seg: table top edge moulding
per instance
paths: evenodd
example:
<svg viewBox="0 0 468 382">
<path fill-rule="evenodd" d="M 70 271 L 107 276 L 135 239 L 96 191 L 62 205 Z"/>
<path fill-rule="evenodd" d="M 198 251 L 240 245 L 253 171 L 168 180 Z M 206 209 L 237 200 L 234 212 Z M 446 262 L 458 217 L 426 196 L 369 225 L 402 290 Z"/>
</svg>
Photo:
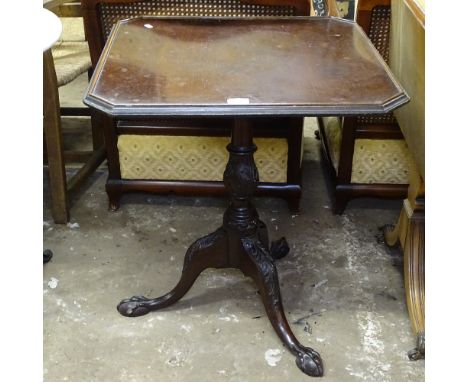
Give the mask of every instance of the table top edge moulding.
<svg viewBox="0 0 468 382">
<path fill-rule="evenodd" d="M 115 24 L 94 72 L 99 74 L 92 77 L 85 94 L 84 103 L 113 117 L 130 118 L 143 115 L 147 117 L 158 116 L 164 117 L 177 116 L 264 116 L 268 115 L 295 116 L 353 115 L 362 114 L 377 114 L 386 113 L 406 104 L 409 100 L 408 95 L 395 78 L 385 62 L 370 42 L 366 44 L 367 37 L 361 27 L 352 21 L 331 17 L 308 17 L 304 16 L 290 17 L 270 17 L 266 18 L 256 17 L 241 18 L 197 17 L 161 17 L 145 16 L 120 21 Z M 232 23 L 242 24 L 253 23 L 260 26 L 257 32 L 262 33 L 262 26 L 283 21 L 290 24 L 292 29 L 296 28 L 295 24 L 304 25 L 321 21 L 329 23 L 325 29 L 330 29 L 336 24 L 350 25 L 352 36 L 347 40 L 355 41 L 359 49 L 365 50 L 363 62 L 372 60 L 372 64 L 380 76 L 386 76 L 389 87 L 393 87 L 393 92 L 388 92 L 377 103 L 367 102 L 356 102 L 354 96 L 351 102 L 344 102 L 338 103 L 333 101 L 323 102 L 317 99 L 312 102 L 307 102 L 308 98 L 304 97 L 298 102 L 283 102 L 279 100 L 270 103 L 260 102 L 250 102 L 246 104 L 231 104 L 224 102 L 195 103 L 191 102 L 131 102 L 112 99 L 106 94 L 100 93 L 98 88 L 101 83 L 110 80 L 102 73 L 111 65 L 109 57 L 118 39 L 117 44 L 122 44 L 123 36 L 120 30 L 144 22 L 146 27 L 153 29 L 151 22 L 187 24 L 198 26 L 207 23 L 212 27 L 214 21 L 228 26 Z M 327 36 L 321 41 L 310 41 L 311 44 L 324 44 L 328 43 Z M 337 70 L 342 72 L 347 65 L 342 65 Z M 342 86 L 348 86 L 349 81 L 343 81 Z M 341 38 L 340 34 L 331 35 Z M 135 72 L 131 80 L 135 81 Z M 113 62 L 114 67 L 120 63 Z M 187 44 L 187 40 L 180 43 Z M 357 54 L 354 50 L 350 54 Z M 146 42 L 139 41 L 140 45 Z M 290 38 L 291 34 L 285 38 Z"/>
</svg>

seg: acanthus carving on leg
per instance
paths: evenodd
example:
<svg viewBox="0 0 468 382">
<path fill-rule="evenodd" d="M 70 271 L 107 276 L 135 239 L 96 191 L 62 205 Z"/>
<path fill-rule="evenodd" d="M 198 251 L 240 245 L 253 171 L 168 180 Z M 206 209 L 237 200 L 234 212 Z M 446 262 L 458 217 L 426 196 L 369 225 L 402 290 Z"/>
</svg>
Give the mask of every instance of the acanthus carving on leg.
<svg viewBox="0 0 468 382">
<path fill-rule="evenodd" d="M 143 296 L 134 296 L 128 299 L 121 301 L 117 307 L 118 311 L 123 315 L 129 317 L 134 317 L 144 315 L 152 311 L 164 308 L 176 302 L 185 295 L 201 272 L 207 268 L 217 268 L 226 266 L 227 262 L 227 233 L 223 228 L 219 228 L 218 230 L 195 241 L 188 249 L 186 253 L 181 277 L 178 283 L 173 290 L 162 296 L 154 299 L 150 299 Z"/>
<path fill-rule="evenodd" d="M 194 257 L 199 251 L 203 250 L 212 246 L 219 240 L 226 236 L 226 233 L 222 227 L 212 233 L 200 238 L 190 245 L 186 253 L 184 260 L 183 268 L 182 272 L 185 272 L 192 262 Z"/>
<path fill-rule="evenodd" d="M 256 282 L 261 293 L 267 314 L 274 329 L 282 341 L 296 357 L 296 364 L 301 371 L 310 376 L 323 376 L 323 363 L 319 353 L 312 349 L 304 346 L 298 341 L 292 332 L 285 316 L 282 304 L 277 271 L 272 257 L 259 238 L 255 237 L 246 237 L 241 239 L 243 247 L 250 259 L 256 269 L 253 274 L 250 274 Z M 242 270 L 247 274 L 253 271 L 248 265 Z"/>
<path fill-rule="evenodd" d="M 281 303 L 279 285 L 273 281 L 277 278 L 277 271 L 272 258 L 267 249 L 266 249 L 258 238 L 247 237 L 241 239 L 243 247 L 252 258 L 260 274 L 260 277 L 264 282 L 268 296 L 273 305 L 276 306 Z"/>
</svg>

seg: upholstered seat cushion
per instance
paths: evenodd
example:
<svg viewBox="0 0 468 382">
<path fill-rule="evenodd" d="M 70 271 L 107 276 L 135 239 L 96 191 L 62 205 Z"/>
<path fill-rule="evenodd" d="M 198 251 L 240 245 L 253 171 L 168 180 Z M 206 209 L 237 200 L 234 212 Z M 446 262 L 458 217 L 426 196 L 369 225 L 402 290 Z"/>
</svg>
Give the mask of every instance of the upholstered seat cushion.
<svg viewBox="0 0 468 382">
<path fill-rule="evenodd" d="M 122 179 L 190 180 L 217 181 L 222 181 L 224 171 L 228 158 L 226 147 L 231 139 L 227 137 L 176 136 L 120 135 L 118 139 L 118 147 L 121 173 Z M 254 141 L 258 148 L 254 156 L 258 168 L 260 181 L 267 182 L 283 183 L 287 181 L 287 167 L 288 147 L 287 140 L 283 138 L 255 138 Z"/>
<path fill-rule="evenodd" d="M 406 143 L 403 139 L 356 139 L 355 143 L 352 167 L 351 183 L 372 184 L 372 183 L 393 184 L 408 184 L 408 171 L 410 164 L 410 155 Z M 342 128 L 341 119 L 336 117 L 324 118 L 324 126 L 327 144 L 335 171 L 338 171 L 342 132 Z"/>
<path fill-rule="evenodd" d="M 59 42 L 52 47 L 52 52 L 57 79 L 58 86 L 63 86 L 70 82 L 86 71 L 91 67 L 91 62 L 88 45 L 86 42 Z"/>
<path fill-rule="evenodd" d="M 85 39 L 83 23 L 83 19 L 79 17 L 69 17 L 67 18 L 61 18 L 62 26 L 62 33 L 58 42 L 53 46 L 52 51 L 58 86 L 62 86 L 72 81 L 91 67 L 91 62 L 88 44 Z"/>
<path fill-rule="evenodd" d="M 74 42 L 82 42 L 86 41 L 85 37 L 84 26 L 84 22 L 82 17 L 59 17 L 62 24 L 62 32 L 59 41 Z"/>
</svg>

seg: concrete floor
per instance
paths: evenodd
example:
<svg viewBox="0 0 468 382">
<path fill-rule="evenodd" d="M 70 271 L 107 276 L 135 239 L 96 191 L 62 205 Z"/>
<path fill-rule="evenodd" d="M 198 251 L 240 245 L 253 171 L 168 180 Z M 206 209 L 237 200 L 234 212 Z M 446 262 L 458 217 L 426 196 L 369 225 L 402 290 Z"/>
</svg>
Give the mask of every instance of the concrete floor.
<svg viewBox="0 0 468 382">
<path fill-rule="evenodd" d="M 253 283 L 236 270 L 206 270 L 183 300 L 169 308 L 139 318 L 126 318 L 119 315 L 115 307 L 122 298 L 138 294 L 155 297 L 168 291 L 178 281 L 186 248 L 197 238 L 216 229 L 220 225 L 227 202 L 220 198 L 195 198 L 138 194 L 125 196 L 119 211 L 112 213 L 107 210 L 107 197 L 105 193 L 106 170 L 103 166 L 72 199 L 71 222 L 68 226 L 53 224 L 50 214 L 46 171 L 44 179 L 44 247 L 55 252 L 52 261 L 44 266 L 44 381 L 136 381 L 311 381 L 295 366 L 294 357 L 285 350 L 271 327 Z M 267 198 L 256 199 L 257 210 L 269 227 L 271 239 L 286 235 L 292 252 L 277 263 L 285 310 L 293 331 L 302 343 L 320 352 L 325 363 L 325 381 L 424 381 L 424 361 L 410 362 L 405 354 L 415 342 L 406 310 L 401 261 L 397 251 L 388 249 L 376 239 L 378 227 L 397 220 L 400 202 L 364 199 L 351 202 L 342 216 L 332 216 L 323 169 L 320 164 L 319 143 L 313 137 L 313 121 L 309 121 L 305 146 L 302 214 L 295 216 L 290 214 L 284 201 Z M 86 78 L 62 94 L 65 103 L 73 103 L 81 97 Z M 75 121 L 66 128 L 74 132 L 84 121 Z"/>
</svg>

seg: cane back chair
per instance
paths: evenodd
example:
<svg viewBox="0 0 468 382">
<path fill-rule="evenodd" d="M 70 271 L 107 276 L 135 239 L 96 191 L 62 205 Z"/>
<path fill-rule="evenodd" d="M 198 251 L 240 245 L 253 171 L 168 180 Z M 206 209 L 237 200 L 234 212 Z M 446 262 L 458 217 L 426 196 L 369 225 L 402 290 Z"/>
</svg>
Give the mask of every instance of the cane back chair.
<svg viewBox="0 0 468 382">
<path fill-rule="evenodd" d="M 336 118 L 338 117 L 318 118 L 324 156 L 334 184 L 334 213 L 341 214 L 349 200 L 358 197 L 403 198 L 407 193 L 410 158 L 407 146 L 393 113 L 382 115 L 364 115 L 356 117 Z M 357 22 L 364 30 L 385 61 L 389 61 L 389 40 L 390 36 L 391 0 L 360 0 L 357 9 Z"/>
<path fill-rule="evenodd" d="M 121 195 L 126 192 L 149 192 L 204 195 L 220 195 L 226 193 L 222 180 L 223 172 L 228 156 L 225 148 L 229 140 L 230 129 L 222 119 L 162 119 L 140 122 L 111 120 L 102 114 L 109 167 L 109 176 L 106 186 L 110 210 L 118 209 Z M 163 16 L 201 16 L 205 17 L 311 15 L 310 0 L 120 0 L 81 0 L 93 66 L 97 64 L 98 60 L 112 27 L 118 20 L 146 15 Z M 287 199 L 291 211 L 298 211 L 301 192 L 301 173 L 303 118 L 287 118 L 273 119 L 259 118 L 254 128 L 255 142 L 258 148 L 255 155 L 260 179 L 257 195 L 268 195 Z M 323 5 L 324 0 L 317 0 Z"/>
<path fill-rule="evenodd" d="M 102 133 L 92 119 L 91 123 L 93 151 L 71 151 L 63 149 L 62 124 L 62 117 L 71 116 L 91 116 L 90 108 L 84 107 L 61 107 L 60 102 L 58 88 L 70 83 L 91 68 L 91 62 L 88 45 L 85 40 L 83 20 L 81 16 L 81 8 L 79 2 L 71 1 L 57 1 L 46 7 L 60 17 L 62 24 L 62 33 L 60 39 L 51 49 L 44 52 L 43 80 L 44 152 L 44 161 L 48 164 L 49 172 L 52 217 L 55 223 L 68 223 L 70 216 L 70 194 L 105 160 L 105 151 Z M 65 163 L 83 163 L 82 167 L 71 177 L 67 178 L 65 168 Z"/>
</svg>

